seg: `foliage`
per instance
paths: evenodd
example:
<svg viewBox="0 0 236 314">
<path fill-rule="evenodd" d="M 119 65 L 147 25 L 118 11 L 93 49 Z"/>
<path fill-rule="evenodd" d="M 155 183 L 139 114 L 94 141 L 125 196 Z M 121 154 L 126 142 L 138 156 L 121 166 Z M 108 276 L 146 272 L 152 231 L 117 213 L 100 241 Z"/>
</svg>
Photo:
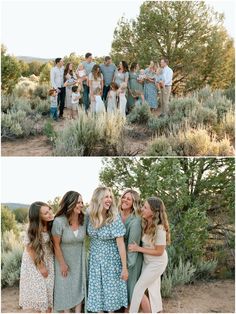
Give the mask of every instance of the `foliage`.
<svg viewBox="0 0 236 314">
<path fill-rule="evenodd" d="M 224 89 L 234 85 L 234 46 L 233 39 L 229 37 L 223 25 L 224 17 L 220 14 L 215 12 L 203 2 L 195 1 L 146 1 L 141 5 L 139 16 L 134 20 L 127 21 L 124 17 L 120 19 L 114 32 L 111 54 L 114 60 L 119 61 L 123 59 L 129 62 L 138 61 L 142 67 L 147 66 L 150 62 L 150 60 L 157 61 L 162 57 L 167 57 L 170 61 L 170 67 L 174 70 L 173 93 L 179 93 L 194 90 L 208 84 L 214 88 L 220 88 Z M 223 78 L 222 73 L 227 73 Z"/>
<path fill-rule="evenodd" d="M 128 121 L 132 123 L 146 124 L 150 118 L 151 117 L 151 113 L 149 105 L 146 103 L 139 106 L 135 106 L 135 107 L 128 116 Z"/>
<path fill-rule="evenodd" d="M 23 248 L 17 247 L 10 251 L 6 253 L 5 251 L 2 255 L 2 266 L 1 279 L 1 283 L 3 287 L 8 286 L 13 286 L 13 285 L 18 283 L 19 281 L 20 275 L 21 261 L 23 252 Z"/>
<path fill-rule="evenodd" d="M 43 100 L 49 99 L 48 98 L 49 85 L 44 83 L 45 84 L 41 84 L 37 85 L 35 89 L 34 90 L 33 95 L 34 97 L 38 97 Z"/>
<path fill-rule="evenodd" d="M 11 210 L 7 207 L 6 206 L 2 206 L 1 209 L 1 233 L 3 234 L 7 231 L 13 230 L 12 231 L 17 234 L 18 234 L 18 230 L 16 221 L 15 216 Z"/>
<path fill-rule="evenodd" d="M 46 84 L 50 82 L 50 73 L 51 69 L 53 66 L 53 62 L 49 62 L 45 64 L 41 69 L 40 76 L 40 80 L 39 80 L 41 84 Z"/>
<path fill-rule="evenodd" d="M 20 76 L 21 66 L 16 58 L 7 54 L 6 52 L 6 48 L 2 45 L 1 46 L 1 74 L 2 72 L 1 79 L 2 83 L 1 87 L 3 92 L 9 95 L 12 91 Z"/>
<path fill-rule="evenodd" d="M 12 230 L 7 230 L 2 234 L 1 243 L 1 251 L 2 253 L 5 252 L 13 251 L 16 248 L 22 248 L 22 244 L 19 241 L 19 235 L 13 232 L 15 231 Z"/>
<path fill-rule="evenodd" d="M 56 131 L 54 129 L 51 121 L 49 120 L 47 120 L 44 125 L 43 128 L 43 133 L 46 137 L 47 135 L 48 140 L 53 143 L 55 142 L 57 135 Z"/>
<path fill-rule="evenodd" d="M 224 91 L 224 95 L 225 95 L 227 99 L 231 100 L 232 103 L 235 104 L 235 85 L 234 85 L 230 87 Z"/>
<path fill-rule="evenodd" d="M 50 205 L 52 209 L 54 214 L 58 211 L 59 208 L 60 198 L 58 195 L 57 197 L 55 197 L 53 201 L 49 200 L 48 203 L 49 207 Z"/>
<path fill-rule="evenodd" d="M 121 141 L 122 143 L 123 120 L 120 115 L 102 115 L 96 116 L 92 114 L 85 115 L 87 114 L 81 110 L 78 119 L 70 123 L 65 127 L 63 131 L 59 133 L 55 142 L 55 155 L 64 156 L 89 156 L 95 154 L 98 150 L 100 155 L 103 154 L 108 155 L 112 154 L 117 155 Z"/>
<path fill-rule="evenodd" d="M 216 269 L 218 262 L 217 260 L 212 260 L 204 261 L 206 260 L 201 260 L 196 263 L 196 269 L 195 276 L 194 276 L 196 280 L 200 280 L 202 279 L 206 280 L 211 278 L 212 277 L 214 272 Z"/>
<path fill-rule="evenodd" d="M 14 210 L 14 214 L 17 222 L 20 223 L 26 223 L 28 219 L 28 208 L 17 208 Z"/>
</svg>

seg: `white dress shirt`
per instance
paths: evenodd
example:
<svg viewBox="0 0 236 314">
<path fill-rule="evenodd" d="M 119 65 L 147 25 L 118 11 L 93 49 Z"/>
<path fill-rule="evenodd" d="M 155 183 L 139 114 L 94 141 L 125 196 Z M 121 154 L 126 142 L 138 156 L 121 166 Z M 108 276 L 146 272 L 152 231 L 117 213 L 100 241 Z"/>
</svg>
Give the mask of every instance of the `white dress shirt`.
<svg viewBox="0 0 236 314">
<path fill-rule="evenodd" d="M 170 67 L 166 66 L 165 66 L 163 70 L 163 78 L 165 86 L 170 86 L 172 85 L 173 73 L 172 69 Z"/>
<path fill-rule="evenodd" d="M 56 89 L 64 86 L 64 77 L 63 79 L 64 71 L 64 67 L 59 68 L 59 67 L 56 66 L 52 68 L 50 74 L 50 78 L 52 87 Z"/>
</svg>

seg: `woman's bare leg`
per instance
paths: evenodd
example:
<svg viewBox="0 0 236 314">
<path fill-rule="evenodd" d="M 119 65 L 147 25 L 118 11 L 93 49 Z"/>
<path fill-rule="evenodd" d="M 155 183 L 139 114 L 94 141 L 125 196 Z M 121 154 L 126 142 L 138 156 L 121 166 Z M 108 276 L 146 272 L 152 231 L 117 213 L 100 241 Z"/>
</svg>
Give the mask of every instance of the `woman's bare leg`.
<svg viewBox="0 0 236 314">
<path fill-rule="evenodd" d="M 145 313 L 151 313 L 151 307 L 150 302 L 147 296 L 146 297 L 145 293 L 142 299 L 141 304 L 142 312 Z"/>
</svg>

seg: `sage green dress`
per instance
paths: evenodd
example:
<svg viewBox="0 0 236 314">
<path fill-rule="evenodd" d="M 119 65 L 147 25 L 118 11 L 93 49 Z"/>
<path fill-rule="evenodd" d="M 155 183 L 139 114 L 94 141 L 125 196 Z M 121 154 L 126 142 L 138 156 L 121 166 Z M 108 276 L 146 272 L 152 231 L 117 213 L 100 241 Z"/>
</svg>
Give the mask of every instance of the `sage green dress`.
<svg viewBox="0 0 236 314">
<path fill-rule="evenodd" d="M 137 217 L 133 214 L 131 214 L 127 219 L 124 224 L 125 225 L 126 231 L 124 238 L 126 248 L 127 256 L 127 261 L 128 271 L 129 275 L 127 284 L 128 292 L 128 304 L 130 304 L 134 288 L 134 287 L 140 276 L 142 268 L 143 258 L 143 254 L 141 253 L 133 252 L 129 252 L 128 249 L 128 245 L 133 243 L 134 242 L 138 244 L 139 245 L 141 245 L 142 230 L 141 225 L 141 218 Z"/>
<path fill-rule="evenodd" d="M 61 276 L 60 265 L 55 257 L 55 272 L 54 295 L 54 311 L 61 311 L 66 309 L 70 309 L 79 304 L 85 299 L 86 295 L 86 256 L 85 247 L 86 225 L 86 217 L 85 217 L 83 225 L 79 227 L 77 236 L 75 235 L 68 222 L 67 218 L 63 215 L 55 218 L 53 222 L 52 233 L 53 236 L 61 236 L 61 248 L 63 255 L 65 261 L 69 268 L 67 277 Z"/>
<path fill-rule="evenodd" d="M 129 77 L 128 86 L 132 93 L 139 92 L 144 93 L 144 88 L 142 84 L 137 81 L 139 74 L 138 72 L 130 72 Z M 135 104 L 135 99 L 131 94 L 129 90 L 128 97 L 128 106 L 133 107 Z M 139 97 L 139 102 L 141 99 L 141 97 Z"/>
</svg>

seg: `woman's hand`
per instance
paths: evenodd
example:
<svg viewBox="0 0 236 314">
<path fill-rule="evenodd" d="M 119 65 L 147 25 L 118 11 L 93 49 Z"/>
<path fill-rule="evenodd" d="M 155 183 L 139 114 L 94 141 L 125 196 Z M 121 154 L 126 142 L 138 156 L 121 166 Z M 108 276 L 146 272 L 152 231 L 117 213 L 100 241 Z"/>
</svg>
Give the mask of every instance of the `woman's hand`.
<svg viewBox="0 0 236 314">
<path fill-rule="evenodd" d="M 139 246 L 134 242 L 133 244 L 129 244 L 128 247 L 129 252 L 138 252 L 139 250 Z"/>
<path fill-rule="evenodd" d="M 128 279 L 128 272 L 127 268 L 122 268 L 121 277 L 122 280 L 127 281 Z"/>
<path fill-rule="evenodd" d="M 40 272 L 44 278 L 47 278 L 49 273 L 48 272 L 47 268 L 43 265 L 42 266 L 38 266 L 40 267 L 38 268 Z"/>
<path fill-rule="evenodd" d="M 69 268 L 67 264 L 61 264 L 60 267 L 61 273 L 63 277 L 66 277 L 68 273 L 68 270 Z"/>
</svg>

